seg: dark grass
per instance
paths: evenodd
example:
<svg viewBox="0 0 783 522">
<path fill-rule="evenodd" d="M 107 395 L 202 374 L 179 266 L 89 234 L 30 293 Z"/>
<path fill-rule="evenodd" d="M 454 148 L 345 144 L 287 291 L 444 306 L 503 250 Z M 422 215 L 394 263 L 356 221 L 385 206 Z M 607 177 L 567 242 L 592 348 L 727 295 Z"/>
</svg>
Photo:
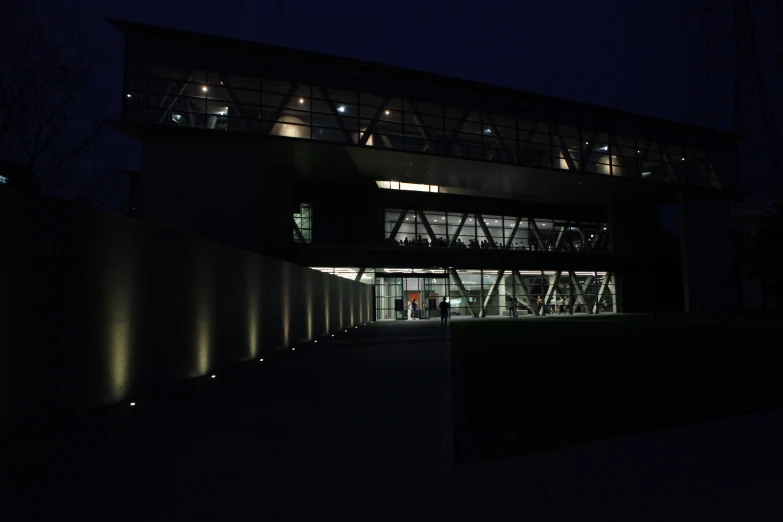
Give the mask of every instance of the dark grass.
<svg viewBox="0 0 783 522">
<path fill-rule="evenodd" d="M 783 406 L 777 352 L 780 344 L 781 322 L 772 320 L 690 319 L 683 317 L 601 316 L 595 317 L 532 319 L 455 323 L 452 327 L 454 410 L 457 463 L 462 463 L 554 449 L 591 441 L 698 422 Z"/>
</svg>

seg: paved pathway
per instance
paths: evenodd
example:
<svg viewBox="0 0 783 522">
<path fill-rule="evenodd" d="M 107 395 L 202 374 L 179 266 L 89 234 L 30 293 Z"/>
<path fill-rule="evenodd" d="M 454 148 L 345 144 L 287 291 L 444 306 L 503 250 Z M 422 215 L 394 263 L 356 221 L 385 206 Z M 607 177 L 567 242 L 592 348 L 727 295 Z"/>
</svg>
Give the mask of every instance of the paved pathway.
<svg viewBox="0 0 783 522">
<path fill-rule="evenodd" d="M 38 504 L 38 513 L 59 520 L 387 520 L 434 520 L 437 508 L 436 478 L 442 450 L 442 355 L 446 353 L 447 331 L 435 322 L 414 322 L 406 324 L 371 325 L 340 334 L 334 340 L 289 354 L 283 359 L 254 364 L 240 371 L 218 375 L 172 396 L 138 404 L 115 415 L 105 437 L 77 436 L 77 442 L 55 450 L 47 461 L 26 468 L 27 486 L 36 485 L 24 493 L 29 505 Z"/>
<path fill-rule="evenodd" d="M 603 520 L 722 520 L 769 521 L 782 519 L 783 413 L 769 413 L 490 463 L 443 469 L 448 463 L 449 383 L 447 377 L 447 332 L 436 322 L 413 322 L 376 324 L 341 334 L 316 349 L 301 349 L 278 360 L 248 364 L 240 369 L 183 385 L 164 397 L 117 409 L 90 430 L 74 432 L 70 442 L 30 446 L 5 457 L 4 497 L 17 496 L 15 503 L 2 502 L 1 520 L 213 521 L 258 520 L 412 521 L 417 520 Z"/>
</svg>

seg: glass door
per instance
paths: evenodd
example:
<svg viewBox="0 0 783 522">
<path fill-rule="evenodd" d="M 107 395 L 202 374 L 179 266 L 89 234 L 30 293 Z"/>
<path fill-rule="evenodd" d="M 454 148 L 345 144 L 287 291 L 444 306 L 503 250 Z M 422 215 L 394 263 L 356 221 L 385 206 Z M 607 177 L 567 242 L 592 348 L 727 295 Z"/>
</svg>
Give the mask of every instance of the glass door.
<svg viewBox="0 0 783 522">
<path fill-rule="evenodd" d="M 423 295 L 422 312 L 425 318 L 430 319 L 432 318 L 440 318 L 439 305 L 442 299 L 447 296 L 447 278 L 445 277 L 424 277 L 422 286 L 423 288 Z"/>
<path fill-rule="evenodd" d="M 399 320 L 404 318 L 403 289 L 403 279 L 400 277 L 376 277 L 375 282 L 376 310 L 376 320 Z"/>
</svg>

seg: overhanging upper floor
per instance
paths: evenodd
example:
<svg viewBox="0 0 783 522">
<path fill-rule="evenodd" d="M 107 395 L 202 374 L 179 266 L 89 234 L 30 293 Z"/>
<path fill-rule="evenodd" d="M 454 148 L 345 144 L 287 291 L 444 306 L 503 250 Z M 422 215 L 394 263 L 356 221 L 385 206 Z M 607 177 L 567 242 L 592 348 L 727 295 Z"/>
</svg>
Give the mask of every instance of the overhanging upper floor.
<svg viewBox="0 0 783 522">
<path fill-rule="evenodd" d="M 295 141 L 346 145 L 345 154 L 360 168 L 378 158 L 367 151 L 396 151 L 386 162 L 389 180 L 405 176 L 403 165 L 427 164 L 417 174 L 445 186 L 440 163 L 425 158 L 450 158 L 458 163 L 496 165 L 491 175 L 523 168 L 563 173 L 575 181 L 575 174 L 592 174 L 594 178 L 639 180 L 713 188 L 727 188 L 734 177 L 733 139 L 729 134 L 627 113 L 455 79 L 318 54 L 158 28 L 124 22 L 112 22 L 126 34 L 126 58 L 123 120 L 163 126 L 283 137 Z M 484 181 L 507 193 L 504 182 L 488 178 Z M 456 167 L 449 164 L 449 175 Z"/>
</svg>

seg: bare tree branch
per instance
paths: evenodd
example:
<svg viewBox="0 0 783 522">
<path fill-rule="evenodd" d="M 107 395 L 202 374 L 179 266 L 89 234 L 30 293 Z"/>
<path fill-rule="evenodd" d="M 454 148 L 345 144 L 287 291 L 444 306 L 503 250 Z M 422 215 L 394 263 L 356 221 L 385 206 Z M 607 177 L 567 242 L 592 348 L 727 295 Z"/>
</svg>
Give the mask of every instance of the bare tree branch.
<svg viewBox="0 0 783 522">
<path fill-rule="evenodd" d="M 95 84 L 96 67 L 84 61 L 88 49 L 83 38 L 78 36 L 60 40 L 49 34 L 25 5 L 18 3 L 9 7 L 0 25 L 0 156 L 23 167 L 27 177 L 24 184 L 34 190 L 45 190 L 57 186 L 56 179 L 62 175 L 67 164 L 82 154 L 99 139 L 107 136 L 110 132 L 94 112 Z M 105 173 L 101 170 L 102 184 L 106 181 Z"/>
</svg>

